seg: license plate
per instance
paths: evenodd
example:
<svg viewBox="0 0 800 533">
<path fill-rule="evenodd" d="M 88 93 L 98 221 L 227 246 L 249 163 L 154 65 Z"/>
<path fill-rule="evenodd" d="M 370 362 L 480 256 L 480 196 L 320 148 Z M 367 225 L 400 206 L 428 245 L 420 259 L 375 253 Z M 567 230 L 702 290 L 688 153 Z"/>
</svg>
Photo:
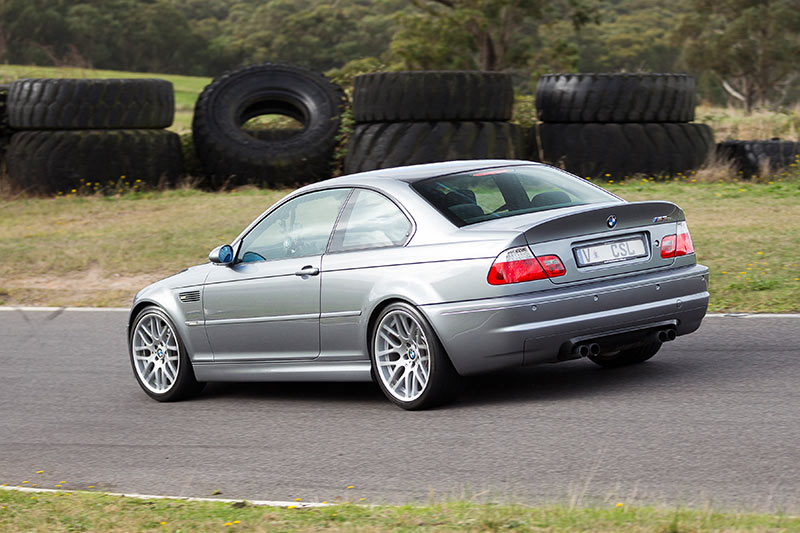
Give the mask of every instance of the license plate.
<svg viewBox="0 0 800 533">
<path fill-rule="evenodd" d="M 576 248 L 575 251 L 578 266 L 588 266 L 616 262 L 646 256 L 647 252 L 645 247 L 644 240 L 640 237 L 630 239 L 615 241 L 602 244 Z"/>
</svg>

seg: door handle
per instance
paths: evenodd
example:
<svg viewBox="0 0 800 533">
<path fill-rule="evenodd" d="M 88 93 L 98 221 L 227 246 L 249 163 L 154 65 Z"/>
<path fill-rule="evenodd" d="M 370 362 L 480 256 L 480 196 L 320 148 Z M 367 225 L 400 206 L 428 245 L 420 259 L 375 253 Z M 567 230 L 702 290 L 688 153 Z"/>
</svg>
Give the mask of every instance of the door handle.
<svg viewBox="0 0 800 533">
<path fill-rule="evenodd" d="M 315 276 L 319 274 L 319 269 L 310 265 L 304 267 L 295 273 L 296 276 L 304 277 L 311 276 Z"/>
</svg>

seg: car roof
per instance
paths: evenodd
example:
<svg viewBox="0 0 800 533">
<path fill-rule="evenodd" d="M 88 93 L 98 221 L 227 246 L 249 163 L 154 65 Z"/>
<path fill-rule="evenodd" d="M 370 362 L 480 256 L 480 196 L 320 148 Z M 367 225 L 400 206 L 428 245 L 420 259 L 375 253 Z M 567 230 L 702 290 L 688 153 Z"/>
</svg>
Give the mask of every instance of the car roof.
<svg viewBox="0 0 800 533">
<path fill-rule="evenodd" d="M 368 171 L 334 178 L 313 184 L 308 188 L 325 187 L 368 185 L 375 185 L 377 180 L 393 180 L 411 183 L 429 178 L 468 171 L 489 169 L 509 166 L 530 165 L 544 165 L 535 162 L 519 160 L 502 160 L 489 159 L 485 160 L 463 160 L 423 164 Z"/>
</svg>

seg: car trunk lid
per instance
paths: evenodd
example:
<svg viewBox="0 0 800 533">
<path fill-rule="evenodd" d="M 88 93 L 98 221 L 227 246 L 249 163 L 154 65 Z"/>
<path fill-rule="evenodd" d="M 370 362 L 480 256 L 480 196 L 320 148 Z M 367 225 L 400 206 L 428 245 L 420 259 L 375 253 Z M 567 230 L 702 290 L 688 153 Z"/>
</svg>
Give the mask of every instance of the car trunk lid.
<svg viewBox="0 0 800 533">
<path fill-rule="evenodd" d="M 664 236 L 675 234 L 677 222 L 685 219 L 684 213 L 674 203 L 658 201 L 647 201 L 597 206 L 560 213 L 554 211 L 550 217 L 533 222 L 529 225 L 520 227 L 531 249 L 536 256 L 555 255 L 560 258 L 566 270 L 566 275 L 551 278 L 552 283 L 561 284 L 584 281 L 610 276 L 622 275 L 655 268 L 669 267 L 675 258 L 661 258 L 660 243 Z"/>
</svg>

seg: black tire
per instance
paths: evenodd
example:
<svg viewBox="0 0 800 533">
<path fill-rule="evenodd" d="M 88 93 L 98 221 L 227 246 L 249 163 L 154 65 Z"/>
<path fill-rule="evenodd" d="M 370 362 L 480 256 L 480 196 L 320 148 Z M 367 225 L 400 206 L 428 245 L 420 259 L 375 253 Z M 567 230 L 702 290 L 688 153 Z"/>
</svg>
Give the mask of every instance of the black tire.
<svg viewBox="0 0 800 533">
<path fill-rule="evenodd" d="M 163 130 L 67 130 L 63 131 L 33 131 L 19 132 L 13 135 L 7 154 L 7 169 L 10 182 L 16 189 L 41 194 L 67 193 L 88 181 L 102 184 L 115 183 L 123 177 L 131 184 L 138 180 L 150 186 L 174 184 L 182 172 L 182 158 L 180 141 L 177 134 Z"/>
<path fill-rule="evenodd" d="M 354 78 L 353 113 L 356 122 L 460 121 L 505 121 L 511 119 L 514 97 L 511 75 L 497 72 L 471 71 L 419 71 L 415 72 L 386 72 L 362 75 Z"/>
<path fill-rule="evenodd" d="M 543 122 L 562 123 L 610 123 L 689 122 L 694 120 L 695 106 L 695 79 L 687 74 L 552 74 L 540 77 L 537 87 L 536 102 L 538 119 Z"/>
<path fill-rule="evenodd" d="M 383 309 L 378 316 L 370 336 L 370 352 L 373 376 L 381 389 L 389 400 L 406 410 L 421 410 L 441 405 L 452 401 L 457 395 L 459 390 L 460 378 L 435 333 L 423 315 L 413 306 L 403 302 L 395 302 Z M 422 348 L 422 341 L 419 347 L 414 347 L 421 359 L 426 349 L 430 364 L 427 383 L 419 397 L 409 401 L 404 401 L 391 392 L 381 375 L 376 354 L 379 338 L 378 334 L 385 317 L 398 314 L 412 317 L 423 333 L 422 338 L 427 341 L 427 348 Z M 398 386 L 400 377 L 404 377 L 410 370 L 407 366 L 402 376 L 398 375 Z"/>
<path fill-rule="evenodd" d="M 174 116 L 174 93 L 172 83 L 162 79 L 22 79 L 11 84 L 8 100 L 9 116 L 11 126 L 18 129 L 35 130 L 103 129 L 156 129 L 171 126 Z"/>
<path fill-rule="evenodd" d="M 264 185 L 290 184 L 316 181 L 331 177 L 331 164 L 345 98 L 341 88 L 315 72 L 294 66 L 274 64 L 263 64 L 244 68 L 226 74 L 216 79 L 203 90 L 196 104 L 193 125 L 193 136 L 196 153 L 203 165 L 212 187 L 249 183 Z M 274 138 L 263 132 L 252 136 L 242 129 L 242 125 L 251 118 L 267 114 L 278 114 L 294 118 L 303 124 L 303 130 L 294 135 L 277 134 Z"/>
<path fill-rule="evenodd" d="M 633 348 L 623 350 L 613 354 L 607 355 L 587 356 L 591 361 L 600 366 L 608 368 L 613 368 L 641 363 L 653 357 L 660 350 L 662 343 L 656 341 Z"/>
<path fill-rule="evenodd" d="M 725 141 L 716 145 L 716 153 L 719 158 L 729 160 L 733 163 L 735 170 L 741 172 L 745 177 L 758 176 L 764 171 L 773 172 L 793 164 L 800 166 L 800 143 L 796 142 L 776 140 L 765 140 L 761 141 Z"/>
<path fill-rule="evenodd" d="M 356 125 L 351 138 L 345 163 L 345 172 L 352 173 L 384 168 L 443 161 L 466 159 L 515 159 L 522 155 L 523 136 L 519 126 L 505 122 L 403 122 L 399 123 L 380 123 Z"/>
<path fill-rule="evenodd" d="M 134 375 L 141 388 L 152 398 L 161 402 L 170 402 L 185 399 L 200 393 L 205 386 L 205 382 L 198 382 L 195 377 L 192 366 L 179 332 L 170 317 L 161 309 L 155 306 L 148 306 L 141 310 L 133 321 L 128 342 L 129 357 Z M 148 321 L 149 317 L 155 317 L 168 323 L 175 337 L 178 355 L 177 357 L 178 367 L 177 375 L 169 389 L 161 393 L 151 390 L 143 381 L 137 370 L 137 366 L 135 361 L 134 344 L 139 324 L 144 320 Z M 153 363 L 146 363 L 148 368 L 152 369 Z"/>
<path fill-rule="evenodd" d="M 709 126 L 700 124 L 557 124 L 545 123 L 537 126 L 544 160 L 582 177 L 611 177 L 617 179 L 639 174 L 656 175 L 672 175 L 700 167 L 707 159 L 714 147 L 713 132 Z"/>
<path fill-rule="evenodd" d="M 0 85 L 0 173 L 2 173 L 2 165 L 4 161 L 5 153 L 13 131 L 10 127 L 8 121 L 7 107 L 6 105 L 9 88 L 9 85 Z"/>
</svg>

